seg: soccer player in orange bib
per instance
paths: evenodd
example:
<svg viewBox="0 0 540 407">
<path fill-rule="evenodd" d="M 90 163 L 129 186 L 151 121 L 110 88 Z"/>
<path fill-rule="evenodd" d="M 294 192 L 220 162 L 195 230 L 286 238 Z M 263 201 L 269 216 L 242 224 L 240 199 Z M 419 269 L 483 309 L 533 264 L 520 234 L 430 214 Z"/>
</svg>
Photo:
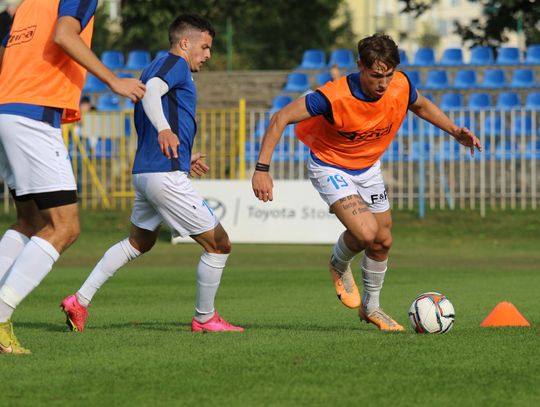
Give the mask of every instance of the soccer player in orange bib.
<svg viewBox="0 0 540 407">
<path fill-rule="evenodd" d="M 31 352 L 20 344 L 14 334 L 10 319 L 17 306 L 47 275 L 59 257 L 79 236 L 79 223 L 76 186 L 69 156 L 62 137 L 61 123 L 76 121 L 79 117 L 79 103 L 87 69 L 103 81 L 116 93 L 137 102 L 144 95 L 145 87 L 138 79 L 118 77 L 101 63 L 90 47 L 97 0 L 26 0 L 18 7 L 10 32 L 0 47 L 0 174 L 10 189 L 17 211 L 17 220 L 4 234 L 0 240 L 0 353 L 27 354 Z"/>
<path fill-rule="evenodd" d="M 310 181 L 331 210 L 346 228 L 334 245 L 329 267 L 338 297 L 345 306 L 359 310 L 360 319 L 373 324 L 383 331 L 400 331 L 404 328 L 380 308 L 379 298 L 387 269 L 388 255 L 392 242 L 392 218 L 379 160 L 392 141 L 406 115 L 408 110 L 453 136 L 457 142 L 469 148 L 472 156 L 476 147 L 481 152 L 481 144 L 469 129 L 457 126 L 435 105 L 417 91 L 403 72 L 395 70 L 400 61 L 397 44 L 388 35 L 375 34 L 358 42 L 358 71 L 326 84 L 309 94 L 296 100 L 279 111 L 273 116 L 264 136 L 252 181 L 254 196 L 265 202 L 273 199 L 273 182 L 269 172 L 272 154 L 286 126 L 297 122 L 296 136 L 311 149 L 307 165 Z M 363 250 L 364 254 L 361 262 L 363 294 L 361 299 L 351 268 L 354 257 Z"/>
</svg>

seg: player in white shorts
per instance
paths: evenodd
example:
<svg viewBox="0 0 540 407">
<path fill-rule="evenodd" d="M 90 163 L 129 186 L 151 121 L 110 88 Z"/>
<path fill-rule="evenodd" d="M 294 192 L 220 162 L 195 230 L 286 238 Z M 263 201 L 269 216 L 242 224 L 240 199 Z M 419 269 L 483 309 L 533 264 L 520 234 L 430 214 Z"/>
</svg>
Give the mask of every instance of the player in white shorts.
<svg viewBox="0 0 540 407">
<path fill-rule="evenodd" d="M 68 325 L 74 331 L 83 331 L 88 313 L 87 308 L 96 292 L 119 268 L 152 248 L 156 241 L 161 224 L 166 224 L 175 236 L 190 236 L 204 248 L 197 269 L 197 295 L 195 313 L 191 325 L 192 331 L 244 331 L 241 327 L 234 326 L 221 318 L 214 308 L 214 301 L 231 247 L 229 238 L 219 221 L 200 195 L 194 189 L 189 178 L 190 172 L 201 176 L 209 170 L 199 153 L 192 154 L 192 146 L 196 131 L 196 92 L 191 73 L 199 71 L 209 57 L 215 30 L 208 21 L 193 15 L 181 15 L 174 20 L 169 29 L 170 50 L 168 55 L 155 59 L 143 71 L 141 79 L 146 85 L 147 91 L 143 100 L 135 105 L 135 125 L 138 137 L 138 145 L 133 167 L 133 183 L 136 193 L 131 219 L 132 226 L 129 237 L 112 246 L 98 263 L 78 292 L 65 298 L 62 302 Z"/>
<path fill-rule="evenodd" d="M 400 331 L 405 329 L 381 309 L 379 299 L 387 269 L 388 256 L 392 241 L 392 219 L 388 199 L 380 169 L 380 158 L 391 142 L 409 110 L 450 134 L 461 144 L 469 147 L 472 155 L 475 147 L 481 151 L 480 141 L 467 129 L 458 127 L 436 106 L 417 92 L 404 73 L 396 70 L 400 62 L 398 47 L 388 35 L 376 34 L 358 41 L 358 71 L 328 83 L 304 97 L 296 100 L 273 115 L 262 142 L 258 162 L 252 179 L 253 191 L 257 198 L 265 202 L 273 199 L 272 179 L 269 174 L 271 156 L 286 126 L 295 122 L 297 137 L 310 148 L 309 175 L 313 185 L 346 229 L 337 240 L 332 253 L 329 267 L 337 296 L 345 306 L 358 310 L 360 319 L 373 324 L 383 331 Z M 361 298 L 352 273 L 351 264 L 355 256 L 364 251 L 361 264 L 363 293 Z"/>
<path fill-rule="evenodd" d="M 87 69 L 108 85 L 114 92 L 135 102 L 144 95 L 144 85 L 135 78 L 118 78 L 92 52 L 90 46 L 97 0 L 72 0 L 52 1 L 24 0 L 18 8 L 9 34 L 4 38 L 0 47 L 0 175 L 9 187 L 17 212 L 17 219 L 0 239 L 0 353 L 27 354 L 31 352 L 21 345 L 14 334 L 11 318 L 16 308 L 50 271 L 59 257 L 77 238 L 80 233 L 76 186 L 70 160 L 62 139 L 61 123 L 77 121 L 80 115 L 79 103 Z"/>
</svg>

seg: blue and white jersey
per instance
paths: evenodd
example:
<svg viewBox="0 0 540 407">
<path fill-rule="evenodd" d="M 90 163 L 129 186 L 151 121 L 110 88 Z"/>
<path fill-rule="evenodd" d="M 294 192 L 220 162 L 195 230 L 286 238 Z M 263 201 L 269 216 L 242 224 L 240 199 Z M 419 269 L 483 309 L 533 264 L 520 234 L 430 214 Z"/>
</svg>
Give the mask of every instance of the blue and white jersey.
<svg viewBox="0 0 540 407">
<path fill-rule="evenodd" d="M 145 113 L 141 101 L 135 103 L 134 117 L 138 140 L 137 149 L 132 173 L 166 172 L 177 171 L 189 172 L 192 148 L 197 129 L 196 120 L 196 88 L 187 62 L 179 56 L 169 53 L 168 55 L 155 59 L 142 72 L 141 81 L 146 84 L 152 77 L 158 77 L 167 83 L 169 90 L 161 99 L 163 111 L 173 133 L 179 137 L 178 159 L 169 159 L 163 155 L 157 140 L 158 132 Z"/>
<path fill-rule="evenodd" d="M 60 128 L 63 109 L 45 106 L 34 105 L 21 103 L 0 104 L 0 113 L 22 116 L 32 119 L 45 122 L 56 128 Z M 86 27 L 95 13 L 98 4 L 98 0 L 61 0 L 58 9 L 58 18 L 68 16 L 75 18 L 80 22 L 82 30 Z M 9 34 L 3 39 L 2 46 L 6 47 L 9 36 Z"/>
</svg>

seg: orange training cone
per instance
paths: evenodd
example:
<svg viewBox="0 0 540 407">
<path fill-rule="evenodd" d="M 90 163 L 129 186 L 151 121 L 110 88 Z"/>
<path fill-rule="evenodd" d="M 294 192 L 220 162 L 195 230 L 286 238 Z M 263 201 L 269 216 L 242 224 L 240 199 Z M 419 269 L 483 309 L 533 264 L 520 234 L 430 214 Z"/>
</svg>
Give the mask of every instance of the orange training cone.
<svg viewBox="0 0 540 407">
<path fill-rule="evenodd" d="M 481 327 L 500 326 L 530 326 L 530 324 L 525 318 L 512 303 L 508 302 L 500 302 L 491 312 L 484 320 L 480 325 Z"/>
</svg>

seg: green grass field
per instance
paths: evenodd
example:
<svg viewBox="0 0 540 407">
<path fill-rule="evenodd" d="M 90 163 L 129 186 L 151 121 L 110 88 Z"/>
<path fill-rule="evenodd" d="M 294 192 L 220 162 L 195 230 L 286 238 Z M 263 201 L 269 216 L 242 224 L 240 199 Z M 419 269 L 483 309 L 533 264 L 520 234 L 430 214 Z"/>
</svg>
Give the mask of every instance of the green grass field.
<svg viewBox="0 0 540 407">
<path fill-rule="evenodd" d="M 62 298 L 77 290 L 103 252 L 127 233 L 128 213 L 83 213 L 82 234 L 40 286 L 20 305 L 13 318 L 18 339 L 34 353 L 30 356 L 0 355 L 0 406 L 68 405 L 133 406 L 413 406 L 431 404 L 442 406 L 540 406 L 540 358 L 538 353 L 540 310 L 540 212 L 495 212 L 480 220 L 476 212 L 431 212 L 422 222 L 409 212 L 394 213 L 394 244 L 382 300 L 383 307 L 409 330 L 404 333 L 383 333 L 360 321 L 354 312 L 343 307 L 335 297 L 327 267 L 331 246 L 234 245 L 217 300 L 217 309 L 227 319 L 246 328 L 245 333 L 197 334 L 189 332 L 195 297 L 195 268 L 201 250 L 194 244 L 170 246 L 166 232 L 155 249 L 118 272 L 94 298 L 86 331 L 82 335 L 68 332 L 58 305 Z M 454 303 L 457 315 L 453 330 L 447 335 L 418 335 L 408 328 L 407 311 L 414 296 L 425 291 L 441 291 Z M 480 328 L 479 324 L 499 301 L 511 301 L 533 325 L 527 328 Z M 4 230 L 11 218 L 1 215 L 0 220 Z"/>
</svg>

